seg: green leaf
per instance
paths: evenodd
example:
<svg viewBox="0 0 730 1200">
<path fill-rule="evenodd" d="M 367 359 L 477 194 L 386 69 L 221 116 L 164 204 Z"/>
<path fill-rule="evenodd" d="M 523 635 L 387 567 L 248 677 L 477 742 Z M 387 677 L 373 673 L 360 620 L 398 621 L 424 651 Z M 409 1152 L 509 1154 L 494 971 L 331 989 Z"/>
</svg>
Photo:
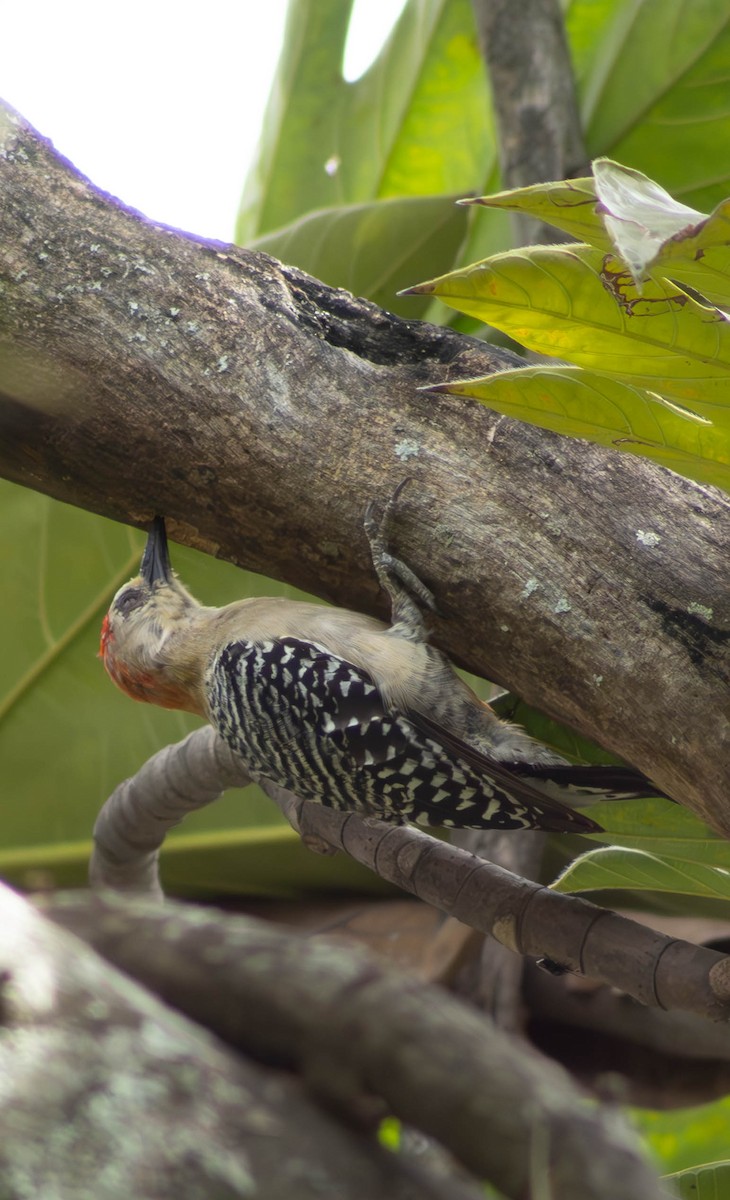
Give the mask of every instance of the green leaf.
<svg viewBox="0 0 730 1200">
<path fill-rule="evenodd" d="M 341 66 L 350 6 L 338 0 L 296 0 L 290 7 L 284 51 L 269 103 L 259 154 L 246 186 L 237 232 L 238 240 L 269 252 L 337 286 L 344 287 L 402 315 L 444 320 L 444 307 L 422 304 L 418 310 L 394 295 L 410 279 L 510 245 L 506 219 L 497 214 L 456 214 L 452 200 L 499 178 L 490 100 L 468 0 L 410 0 L 372 67 L 353 84 L 343 80 Z"/>
<path fill-rule="evenodd" d="M 730 407 L 712 409 L 716 423 L 670 404 L 657 395 L 623 382 L 574 367 L 535 366 L 502 371 L 481 379 L 454 382 L 431 389 L 475 398 L 495 411 L 569 436 L 586 438 L 595 443 L 650 458 L 689 477 L 730 490 Z"/>
<path fill-rule="evenodd" d="M 630 1114 L 632 1123 L 649 1147 L 663 1172 L 703 1171 L 715 1167 L 725 1167 L 728 1153 L 728 1130 L 730 1126 L 730 1097 L 724 1097 L 711 1103 L 666 1111 L 655 1111 L 644 1109 L 632 1109 Z M 723 1187 L 710 1200 L 724 1200 L 730 1193 L 730 1189 Z"/>
<path fill-rule="evenodd" d="M 607 250 L 611 249 L 611 242 L 597 208 L 595 183 L 593 177 L 582 177 L 565 181 L 541 183 L 461 200 L 460 205 L 501 209 L 525 214 L 552 225 L 570 234 L 578 241 Z"/>
<path fill-rule="evenodd" d="M 730 1195 L 730 1161 L 709 1163 L 703 1166 L 689 1169 L 667 1176 L 667 1181 L 671 1183 L 679 1200 L 723 1200 Z"/>
<path fill-rule="evenodd" d="M 541 184 L 461 201 L 462 205 L 476 205 L 523 212 L 550 223 L 598 249 L 614 252 L 625 260 L 636 277 L 643 278 L 647 273 L 657 280 L 670 279 L 693 288 L 713 304 L 723 307 L 730 305 L 730 200 L 723 200 L 709 216 L 677 204 L 672 197 L 642 173 L 604 159 L 593 163 L 598 179 L 588 178 Z"/>
<path fill-rule="evenodd" d="M 566 867 L 554 885 L 559 890 L 603 890 L 599 903 L 647 908 L 651 911 L 708 916 L 728 915 L 727 900 L 722 890 L 730 874 L 730 844 L 686 808 L 659 797 L 635 800 L 604 802 L 591 805 L 587 813 L 604 827 L 602 832 L 589 835 L 588 841 L 606 843 L 608 849 L 590 852 L 609 856 L 584 864 L 584 856 L 576 860 L 581 872 L 568 878 L 573 866 Z M 564 843 L 553 848 L 552 869 L 558 872 L 567 848 Z M 662 864 L 662 881 L 657 884 L 657 862 Z M 576 850 L 582 851 L 576 838 Z"/>
<path fill-rule="evenodd" d="M 720 310 L 703 306 L 669 283 L 652 279 L 639 292 L 628 271 L 616 259 L 588 246 L 573 245 L 558 247 L 531 247 L 503 254 L 410 288 L 409 294 L 437 296 L 454 308 L 496 326 L 535 352 L 566 358 L 593 371 L 612 374 L 624 381 L 679 400 L 711 420 L 717 406 L 727 408 L 730 377 L 730 323 Z"/>
<path fill-rule="evenodd" d="M 247 827 L 247 809 L 255 795 L 265 799 L 254 787 L 230 792 L 214 806 L 230 807 L 232 815 L 223 828 L 205 828 L 207 809 L 186 819 L 180 831 L 170 833 L 160 855 L 160 876 L 166 892 L 204 899 L 230 895 L 293 899 L 310 892 L 393 894 L 394 888 L 346 855 L 324 856 L 311 853 L 288 825 L 278 825 L 276 816 L 255 826 Z M 92 844 L 90 836 L 78 841 L 59 840 L 57 844 L 39 837 L 36 843 L 0 850 L 0 873 L 5 881 L 24 889 L 76 887 L 85 884 Z M 203 826 L 197 833 L 186 832 L 197 823 Z"/>
<path fill-rule="evenodd" d="M 469 0 L 410 0 L 375 62 L 361 78 L 350 84 L 342 77 L 342 61 L 351 5 L 340 0 L 298 0 L 290 5 L 284 48 L 266 113 L 258 157 L 245 188 L 237 232 L 241 242 L 284 227 L 308 212 L 399 196 L 461 194 L 481 188 L 497 157 L 489 97 Z"/>
<path fill-rule="evenodd" d="M 486 695 L 480 695 L 489 702 L 500 717 L 509 721 L 513 721 L 524 727 L 532 736 L 543 742 L 572 761 L 583 763 L 620 763 L 621 759 L 608 753 L 604 748 L 526 702 L 514 693 L 502 692 L 495 700 Z"/>
<path fill-rule="evenodd" d="M 591 840 L 629 849 L 639 850 L 671 861 L 730 870 L 730 843 L 686 808 L 661 797 L 647 798 L 636 800 L 601 802 L 590 807 L 590 814 L 603 828 L 603 832 L 591 835 Z"/>
<path fill-rule="evenodd" d="M 255 240 L 251 248 L 262 250 L 297 266 L 329 284 L 345 288 L 403 316 L 414 317 L 413 304 L 396 298 L 396 294 L 411 278 L 438 263 L 448 267 L 453 263 L 466 232 L 466 215 L 453 204 L 453 197 L 409 197 L 322 210 L 303 217 L 289 226 Z"/>
<path fill-rule="evenodd" d="M 573 861 L 551 886 L 554 890 L 567 893 L 607 889 L 614 891 L 639 889 L 730 901 L 730 869 L 706 866 L 696 863 L 688 865 L 684 862 L 625 847 L 604 847 L 586 853 Z"/>
<path fill-rule="evenodd" d="M 513 233 L 508 213 L 476 207 L 467 207 L 466 235 L 457 254 L 448 267 L 453 269 L 510 249 L 513 244 Z M 508 341 L 496 330 L 487 328 L 482 324 L 451 310 L 438 299 L 433 297 L 422 318 L 436 324 L 449 325 L 468 335 L 504 342 Z M 500 182 L 499 165 L 495 162 L 490 176 L 484 183 L 485 189 L 498 187 Z M 433 273 L 433 264 L 425 270 Z M 457 202 L 460 206 L 466 203 L 462 200 Z"/>
<path fill-rule="evenodd" d="M 710 216 L 663 243 L 651 267 L 651 273 L 655 278 L 660 275 L 669 276 L 683 284 L 691 286 L 713 303 L 721 307 L 730 307 L 730 200 L 723 200 Z"/>
</svg>

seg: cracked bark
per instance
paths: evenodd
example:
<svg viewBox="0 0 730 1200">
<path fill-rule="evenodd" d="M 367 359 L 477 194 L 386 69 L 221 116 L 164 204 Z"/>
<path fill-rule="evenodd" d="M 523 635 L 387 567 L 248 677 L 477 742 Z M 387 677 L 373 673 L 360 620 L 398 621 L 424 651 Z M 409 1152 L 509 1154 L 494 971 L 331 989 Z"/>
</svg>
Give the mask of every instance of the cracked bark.
<svg viewBox="0 0 730 1200">
<path fill-rule="evenodd" d="M 5 109 L 0 119 L 0 474 L 64 500 L 139 525 L 161 511 L 179 540 L 365 611 L 383 612 L 360 524 L 365 500 L 387 495 L 406 474 L 416 478 L 403 501 L 396 549 L 434 590 L 445 619 L 435 622 L 435 640 L 458 661 L 512 689 L 640 767 L 662 788 L 728 834 L 730 595 L 727 571 L 730 507 L 724 495 L 641 461 L 495 417 L 477 404 L 417 390 L 430 383 L 484 373 L 512 361 L 508 353 L 419 322 L 406 322 L 260 254 L 200 241 L 151 224 L 94 189 L 17 116 Z"/>
</svg>

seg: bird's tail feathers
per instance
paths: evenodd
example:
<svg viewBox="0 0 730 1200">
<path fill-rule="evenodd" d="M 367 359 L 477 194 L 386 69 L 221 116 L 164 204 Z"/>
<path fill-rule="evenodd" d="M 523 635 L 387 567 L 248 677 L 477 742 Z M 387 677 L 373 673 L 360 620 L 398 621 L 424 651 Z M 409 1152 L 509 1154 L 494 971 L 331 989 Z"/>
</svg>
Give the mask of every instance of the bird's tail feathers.
<svg viewBox="0 0 730 1200">
<path fill-rule="evenodd" d="M 582 803 L 655 797 L 671 799 L 640 772 L 629 766 L 596 764 L 590 765 L 549 765 L 518 763 L 512 765 L 513 772 L 549 790 L 551 786 L 560 791 L 562 800 L 566 799 L 566 791 Z"/>
</svg>

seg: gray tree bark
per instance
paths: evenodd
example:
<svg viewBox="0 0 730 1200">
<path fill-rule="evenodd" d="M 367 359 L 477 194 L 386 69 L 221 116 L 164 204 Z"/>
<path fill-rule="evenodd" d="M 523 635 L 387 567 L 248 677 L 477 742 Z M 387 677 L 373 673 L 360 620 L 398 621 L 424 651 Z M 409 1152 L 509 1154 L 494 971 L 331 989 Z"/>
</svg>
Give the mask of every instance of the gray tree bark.
<svg viewBox="0 0 730 1200">
<path fill-rule="evenodd" d="M 363 610 L 383 612 L 360 523 L 367 499 L 387 496 L 406 474 L 415 480 L 404 496 L 396 550 L 434 590 L 444 618 L 435 622 L 435 640 L 459 662 L 499 682 L 635 763 L 663 789 L 730 834 L 730 590 L 727 567 L 730 515 L 728 497 L 651 464 L 496 417 L 478 404 L 418 390 L 436 382 L 487 373 L 513 360 L 507 353 L 433 326 L 406 322 L 260 254 L 194 239 L 148 222 L 96 190 L 15 114 L 4 108 L 0 117 L 0 473 L 13 480 L 117 519 L 144 525 L 156 511 L 168 517 L 173 538 Z"/>
<path fill-rule="evenodd" d="M 324 1110 L 301 1078 L 237 1054 L 203 1028 L 179 1014 L 95 954 L 88 946 L 43 918 L 29 904 L 0 885 L 0 971 L 2 1010 L 0 1029 L 0 1171 L 2 1200 L 50 1199 L 139 1200 L 244 1200 L 252 1195 L 265 1200 L 366 1200 L 381 1194 L 399 1200 L 478 1200 L 484 1189 L 445 1162 L 386 1152 L 371 1134 Z M 647 1170 L 630 1148 L 616 1146 L 608 1161 L 636 1178 L 635 1197 Z"/>
</svg>

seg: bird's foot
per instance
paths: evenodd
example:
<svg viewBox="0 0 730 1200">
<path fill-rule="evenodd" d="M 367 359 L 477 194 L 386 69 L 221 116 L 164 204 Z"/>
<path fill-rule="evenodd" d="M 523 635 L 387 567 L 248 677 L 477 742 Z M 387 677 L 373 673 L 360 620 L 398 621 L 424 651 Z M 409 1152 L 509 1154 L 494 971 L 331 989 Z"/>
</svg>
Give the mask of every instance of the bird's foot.
<svg viewBox="0 0 730 1200">
<path fill-rule="evenodd" d="M 391 599 L 392 627 L 398 627 L 398 632 L 411 640 L 420 641 L 426 640 L 427 634 L 420 606 L 433 612 L 437 611 L 435 600 L 431 592 L 410 567 L 389 552 L 388 547 L 394 514 L 400 495 L 411 479 L 407 477 L 397 487 L 378 515 L 378 506 L 372 500 L 366 507 L 363 524 L 369 544 L 374 567 L 381 586 Z"/>
</svg>

